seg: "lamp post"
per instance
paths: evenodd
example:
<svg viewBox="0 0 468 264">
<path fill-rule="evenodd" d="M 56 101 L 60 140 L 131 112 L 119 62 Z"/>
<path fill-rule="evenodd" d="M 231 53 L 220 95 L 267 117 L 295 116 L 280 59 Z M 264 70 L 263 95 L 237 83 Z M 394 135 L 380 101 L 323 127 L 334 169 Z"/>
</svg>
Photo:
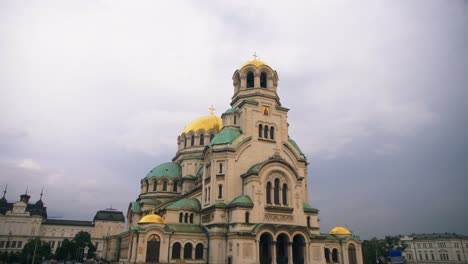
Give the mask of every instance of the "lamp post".
<svg viewBox="0 0 468 264">
<path fill-rule="evenodd" d="M 8 249 L 10 246 L 10 242 L 12 235 L 12 231 L 10 230 L 8 234 L 7 242 L 6 247 L 7 251 L 6 249 L 7 257 L 7 261 L 6 263 L 8 264 L 9 262 L 9 257 L 10 253 L 9 255 Z"/>
<path fill-rule="evenodd" d="M 35 239 L 35 244 L 33 253 L 32 264 L 34 264 L 36 251 L 37 247 L 37 243 L 39 239 L 37 236 Z"/>
</svg>

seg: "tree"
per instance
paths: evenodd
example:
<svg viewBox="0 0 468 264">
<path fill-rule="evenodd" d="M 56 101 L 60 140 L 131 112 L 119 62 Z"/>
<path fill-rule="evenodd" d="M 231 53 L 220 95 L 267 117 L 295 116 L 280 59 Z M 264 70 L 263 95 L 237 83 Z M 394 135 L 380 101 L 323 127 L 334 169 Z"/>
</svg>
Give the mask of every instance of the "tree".
<svg viewBox="0 0 468 264">
<path fill-rule="evenodd" d="M 40 240 L 39 238 L 34 238 L 36 239 L 29 240 L 24 246 L 19 256 L 24 263 L 32 261 L 33 255 L 34 257 L 34 263 L 39 263 L 43 260 L 52 258 L 51 257 L 51 248 L 49 244 L 45 242 Z"/>
<path fill-rule="evenodd" d="M 87 258 L 93 258 L 95 254 L 96 249 L 94 245 L 91 241 L 91 236 L 88 232 L 80 231 L 75 236 L 71 241 L 66 239 L 62 242 L 60 247 L 57 248 L 55 256 L 58 260 L 82 260 L 84 253 L 84 249 L 86 246 L 89 248 Z"/>
<path fill-rule="evenodd" d="M 83 250 L 87 245 L 88 249 L 88 253 L 87 258 L 93 258 L 95 254 L 96 249 L 94 245 L 91 240 L 91 236 L 88 232 L 82 231 L 81 231 L 77 233 L 73 239 L 73 242 L 77 245 L 79 250 L 81 253 L 81 258 L 83 255 Z"/>
<path fill-rule="evenodd" d="M 362 244 L 363 260 L 364 264 L 374 264 L 378 261 L 380 263 L 389 263 L 389 254 L 391 250 L 397 250 L 404 251 L 405 247 L 401 242 L 399 236 L 387 236 L 383 239 L 378 239 L 374 237 L 370 240 L 364 240 Z"/>
<path fill-rule="evenodd" d="M 55 258 L 58 260 L 69 260 L 76 259 L 76 254 L 77 248 L 76 244 L 68 239 L 64 239 L 66 240 L 63 240 L 60 246 L 61 247 L 58 247 L 55 254 Z"/>
</svg>

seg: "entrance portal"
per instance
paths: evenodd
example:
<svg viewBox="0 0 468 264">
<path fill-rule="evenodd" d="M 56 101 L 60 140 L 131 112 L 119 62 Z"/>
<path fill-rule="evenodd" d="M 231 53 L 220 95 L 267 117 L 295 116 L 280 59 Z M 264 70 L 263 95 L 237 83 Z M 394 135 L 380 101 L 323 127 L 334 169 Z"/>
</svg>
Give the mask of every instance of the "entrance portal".
<svg viewBox="0 0 468 264">
<path fill-rule="evenodd" d="M 271 248 L 272 242 L 272 238 L 270 234 L 266 233 L 265 233 L 260 236 L 259 249 L 260 260 L 260 264 L 271 264 L 272 262 L 272 252 Z"/>
<path fill-rule="evenodd" d="M 159 263 L 160 240 L 160 237 L 157 235 L 152 235 L 148 238 L 147 243 L 146 258 L 146 262 L 157 263 Z"/>
</svg>

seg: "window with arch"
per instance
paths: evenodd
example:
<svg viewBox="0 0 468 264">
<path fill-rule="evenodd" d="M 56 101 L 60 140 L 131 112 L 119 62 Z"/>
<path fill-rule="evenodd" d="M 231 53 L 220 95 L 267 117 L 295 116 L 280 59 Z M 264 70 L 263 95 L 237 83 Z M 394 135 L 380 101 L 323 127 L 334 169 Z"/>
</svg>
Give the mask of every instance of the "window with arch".
<svg viewBox="0 0 468 264">
<path fill-rule="evenodd" d="M 195 138 L 194 135 L 191 135 L 191 146 L 195 146 L 194 145 Z"/>
<path fill-rule="evenodd" d="M 269 128 L 266 124 L 264 127 L 264 138 L 267 139 L 268 139 L 268 136 Z"/>
<path fill-rule="evenodd" d="M 193 212 L 192 214 L 191 212 L 189 219 L 190 223 L 193 224 L 194 216 Z"/>
<path fill-rule="evenodd" d="M 254 76 L 253 72 L 248 72 L 247 75 L 247 88 L 253 88 L 254 86 Z"/>
<path fill-rule="evenodd" d="M 178 183 L 179 182 L 175 181 L 173 183 L 173 192 L 177 192 L 178 190 Z"/>
<path fill-rule="evenodd" d="M 219 172 L 220 174 L 223 173 L 223 163 L 219 163 Z"/>
<path fill-rule="evenodd" d="M 173 244 L 172 249 L 172 259 L 180 259 L 181 248 L 181 244 L 178 242 L 177 242 Z"/>
<path fill-rule="evenodd" d="M 245 213 L 245 223 L 249 224 L 250 216 L 250 214 L 247 210 Z"/>
<path fill-rule="evenodd" d="M 223 186 L 224 185 L 220 184 L 218 186 L 218 199 L 221 199 L 223 194 L 222 191 L 223 193 Z"/>
<path fill-rule="evenodd" d="M 184 250 L 184 259 L 191 259 L 192 257 L 192 244 L 188 243 L 186 245 L 185 243 Z"/>
<path fill-rule="evenodd" d="M 184 214 L 181 212 L 179 215 L 179 223 L 183 223 L 183 219 L 184 215 L 183 217 Z"/>
<path fill-rule="evenodd" d="M 263 88 L 267 88 L 267 74 L 264 72 L 262 72 L 260 76 L 260 87 Z"/>
<path fill-rule="evenodd" d="M 199 243 L 196 245 L 195 252 L 195 259 L 203 259 L 203 251 L 204 249 L 203 244 Z"/>
<path fill-rule="evenodd" d="M 187 146 L 187 138 L 188 137 L 184 136 L 184 148 L 188 147 Z"/>
<path fill-rule="evenodd" d="M 274 135 L 275 129 L 272 125 L 270 128 L 270 139 L 274 140 L 272 139 L 274 139 Z"/>
<path fill-rule="evenodd" d="M 188 222 L 189 218 L 188 220 L 189 214 L 187 213 L 185 213 L 184 220 L 185 223 L 189 223 Z"/>
<path fill-rule="evenodd" d="M 204 134 L 201 134 L 200 137 L 200 145 L 202 145 L 203 147 L 204 143 Z"/>
<path fill-rule="evenodd" d="M 330 262 L 330 249 L 326 248 L 325 249 L 325 259 L 327 263 Z"/>
<path fill-rule="evenodd" d="M 236 116 L 234 115 L 233 119 L 233 123 L 236 124 Z"/>
<path fill-rule="evenodd" d="M 284 205 L 288 205 L 288 200 L 287 196 L 288 188 L 286 183 L 283 184 L 282 193 L 282 204 Z"/>
<path fill-rule="evenodd" d="M 263 132 L 263 125 L 261 124 L 257 127 L 259 128 L 258 135 L 259 138 L 262 138 Z"/>
<path fill-rule="evenodd" d="M 279 183 L 280 185 L 279 180 L 277 177 L 274 181 L 274 201 L 275 205 L 279 205 L 280 204 L 279 199 Z"/>
<path fill-rule="evenodd" d="M 156 178 L 153 182 L 153 191 L 156 191 L 157 189 L 157 182 Z"/>
<path fill-rule="evenodd" d="M 146 188 L 146 192 L 148 192 L 149 188 L 149 182 L 147 181 L 145 181 Z"/>
<path fill-rule="evenodd" d="M 271 182 L 268 182 L 266 188 L 266 202 L 267 204 L 271 204 L 271 192 L 272 186 Z"/>
<path fill-rule="evenodd" d="M 167 191 L 167 186 L 168 184 L 166 180 L 164 181 L 163 182 L 163 191 Z"/>
<path fill-rule="evenodd" d="M 339 262 L 338 259 L 338 251 L 336 248 L 332 250 L 332 262 L 336 263 Z"/>
<path fill-rule="evenodd" d="M 307 216 L 307 227 L 311 228 L 309 227 L 311 227 L 310 220 L 310 216 Z"/>
</svg>

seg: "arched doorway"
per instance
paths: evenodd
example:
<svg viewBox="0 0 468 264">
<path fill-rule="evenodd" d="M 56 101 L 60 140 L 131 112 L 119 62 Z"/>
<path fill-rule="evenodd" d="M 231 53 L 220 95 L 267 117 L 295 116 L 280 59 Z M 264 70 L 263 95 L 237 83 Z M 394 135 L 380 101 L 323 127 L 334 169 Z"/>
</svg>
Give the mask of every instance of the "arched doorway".
<svg viewBox="0 0 468 264">
<path fill-rule="evenodd" d="M 288 245 L 289 240 L 286 234 L 280 234 L 277 238 L 276 244 L 276 248 L 277 264 L 287 264 L 288 262 Z"/>
<path fill-rule="evenodd" d="M 356 249 L 354 245 L 353 244 L 349 244 L 348 249 L 349 264 L 357 264 Z"/>
<path fill-rule="evenodd" d="M 151 235 L 147 240 L 146 260 L 146 262 L 157 263 L 159 262 L 160 241 L 160 237 L 157 235 Z"/>
<path fill-rule="evenodd" d="M 293 254 L 293 264 L 304 264 L 305 262 L 305 249 L 304 251 L 305 244 L 305 240 L 303 236 L 298 234 L 299 235 L 295 235 L 293 239 L 293 248 L 292 246 Z"/>
<path fill-rule="evenodd" d="M 271 249 L 273 239 L 271 235 L 267 233 L 265 233 L 260 236 L 259 246 L 259 250 L 260 264 L 271 264 L 272 262 L 272 247 Z"/>
</svg>

